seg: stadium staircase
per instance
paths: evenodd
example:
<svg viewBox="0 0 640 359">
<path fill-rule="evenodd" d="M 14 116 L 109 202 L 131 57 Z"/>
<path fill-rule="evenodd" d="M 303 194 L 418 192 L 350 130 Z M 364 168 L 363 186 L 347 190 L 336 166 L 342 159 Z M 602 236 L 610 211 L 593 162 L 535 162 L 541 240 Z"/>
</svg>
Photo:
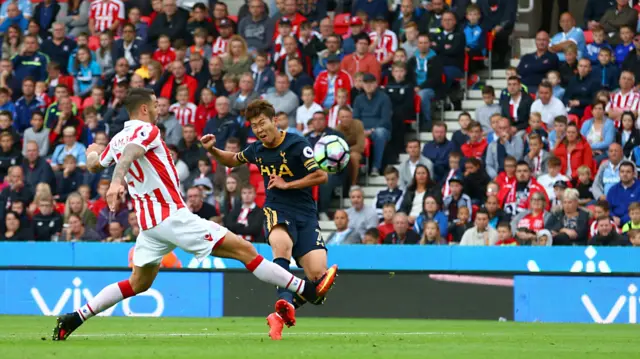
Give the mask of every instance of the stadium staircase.
<svg viewBox="0 0 640 359">
<path fill-rule="evenodd" d="M 462 111 L 443 111 L 444 118 L 440 118 L 440 111 L 434 109 L 434 119 L 440 119 L 446 122 L 448 129 L 448 139 L 452 136 L 455 131 L 461 129 L 457 121 L 459 115 L 464 111 L 469 112 L 473 117 L 476 108 L 483 104 L 481 90 L 468 90 L 467 99 L 462 101 Z M 383 176 L 373 177 L 368 178 L 369 183 L 366 185 L 364 176 L 362 176 L 360 181 L 364 191 L 364 200 L 365 206 L 373 206 L 376 194 L 381 190 L 385 188 L 385 181 Z M 507 82 L 505 74 L 505 70 L 493 70 L 491 77 L 488 70 L 484 70 L 484 72 L 480 72 L 480 76 L 484 83 L 495 88 L 497 101 L 502 90 L 506 88 Z M 529 38 L 520 38 L 514 49 L 518 53 L 523 54 L 535 52 L 535 39 Z M 335 225 L 333 221 L 320 221 L 320 226 L 323 237 L 326 238 L 335 230 Z M 331 205 L 332 211 L 341 207 L 345 209 L 350 207 L 350 202 L 348 198 L 342 198 L 342 207 L 339 199 L 335 199 Z M 432 140 L 431 132 L 421 131 L 419 135 L 419 139 L 422 145 L 426 142 Z M 409 156 L 404 153 L 400 155 L 400 162 L 405 161 Z M 520 59 L 511 59 L 511 66 L 517 66 Z M 409 135 L 415 136 L 415 132 Z M 399 167 L 399 163 L 395 166 Z"/>
</svg>

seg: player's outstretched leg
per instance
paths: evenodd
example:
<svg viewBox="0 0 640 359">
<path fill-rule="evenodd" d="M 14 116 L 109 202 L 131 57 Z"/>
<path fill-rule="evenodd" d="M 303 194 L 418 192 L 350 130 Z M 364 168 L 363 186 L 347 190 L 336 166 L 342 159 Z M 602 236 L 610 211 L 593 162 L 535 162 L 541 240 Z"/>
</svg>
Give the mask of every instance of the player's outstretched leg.
<svg viewBox="0 0 640 359">
<path fill-rule="evenodd" d="M 53 331 L 52 340 L 57 341 L 65 340 L 68 336 L 87 320 L 125 299 L 136 295 L 145 291 L 150 288 L 159 270 L 159 265 L 151 265 L 143 267 L 134 267 L 130 278 L 119 282 L 110 284 L 104 288 L 91 300 L 74 312 L 65 314 L 57 318 L 57 324 Z"/>
<path fill-rule="evenodd" d="M 299 260 L 304 270 L 306 277 L 315 283 L 317 283 L 317 290 L 318 296 L 316 300 L 308 300 L 313 304 L 319 305 L 325 302 L 327 294 L 334 284 L 337 273 L 337 268 L 336 264 L 328 268 L 327 261 L 327 252 L 323 249 L 315 249 L 302 256 Z M 300 300 L 299 305 L 302 305 L 305 298 L 296 298 L 296 301 Z"/>
</svg>

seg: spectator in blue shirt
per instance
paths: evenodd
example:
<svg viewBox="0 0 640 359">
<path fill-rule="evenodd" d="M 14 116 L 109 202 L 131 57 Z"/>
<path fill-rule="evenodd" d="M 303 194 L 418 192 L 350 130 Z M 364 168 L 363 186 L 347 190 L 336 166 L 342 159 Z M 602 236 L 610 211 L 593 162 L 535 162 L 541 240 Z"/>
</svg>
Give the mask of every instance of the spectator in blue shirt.
<svg viewBox="0 0 640 359">
<path fill-rule="evenodd" d="M 9 4 L 6 14 L 6 16 L 2 21 L 0 25 L 0 33 L 6 33 L 10 25 L 16 25 L 20 27 L 22 31 L 26 31 L 28 26 L 29 22 L 18 9 L 17 5 L 13 4 Z"/>
<path fill-rule="evenodd" d="M 28 21 L 32 15 L 32 5 L 30 0 L 6 0 L 0 7 L 0 22 L 3 22 L 8 16 L 8 11 L 9 5 L 13 4 L 17 5 L 19 11 Z"/>
<path fill-rule="evenodd" d="M 620 226 L 629 221 L 628 207 L 631 202 L 638 202 L 640 199 L 640 183 L 636 178 L 636 174 L 635 165 L 629 161 L 623 161 L 619 166 L 620 182 L 611 187 L 607 193 L 606 198 L 610 205 L 610 211 L 616 224 Z"/>
<path fill-rule="evenodd" d="M 47 71 L 47 66 L 49 62 L 49 59 L 47 55 L 39 51 L 39 44 L 36 36 L 32 35 L 27 35 L 24 39 L 22 54 L 15 56 L 12 60 L 16 79 L 21 82 L 25 78 L 29 76 L 33 77 L 36 82 L 40 81 L 44 81 L 48 78 Z"/>
<path fill-rule="evenodd" d="M 537 93 L 537 87 L 546 76 L 546 74 L 550 71 L 559 69 L 559 63 L 557 55 L 549 51 L 549 35 L 544 31 L 539 31 L 536 35 L 535 44 L 536 42 L 536 52 L 524 55 L 521 59 L 517 69 L 518 74 L 520 74 L 522 83 L 527 86 L 530 93 Z"/>
<path fill-rule="evenodd" d="M 620 38 L 622 42 L 615 47 L 614 56 L 615 63 L 622 69 L 622 64 L 630 52 L 631 53 L 635 51 L 635 46 L 633 40 L 635 34 L 634 30 L 631 26 L 627 25 L 623 25 L 620 29 Z"/>
<path fill-rule="evenodd" d="M 352 6 L 351 14 L 355 14 L 359 11 L 363 11 L 367 13 L 370 20 L 379 16 L 387 17 L 388 13 L 388 4 L 387 0 L 354 0 Z"/>
<path fill-rule="evenodd" d="M 50 31 L 55 20 L 60 10 L 60 6 L 57 1 L 51 0 L 44 0 L 36 6 L 34 10 L 34 19 L 38 21 L 40 28 L 39 36 L 44 39 L 45 39 L 50 35 Z"/>
<path fill-rule="evenodd" d="M 85 46 L 81 46 L 78 50 L 76 57 L 73 62 L 70 62 L 68 66 L 68 71 L 70 75 L 74 76 L 75 80 L 74 85 L 74 93 L 82 98 L 88 97 L 93 87 L 97 86 L 101 75 L 101 69 L 97 62 L 93 60 L 89 48 Z"/>
<path fill-rule="evenodd" d="M 17 115 L 14 103 L 11 100 L 11 95 L 10 91 L 6 88 L 0 88 L 0 111 L 7 111 L 11 113 L 12 117 L 12 118 L 16 118 Z"/>
<path fill-rule="evenodd" d="M 86 157 L 85 153 L 86 149 L 84 145 L 76 140 L 76 129 L 71 126 L 63 128 L 63 142 L 56 147 L 51 158 L 51 164 L 54 171 L 62 169 L 62 166 L 67 155 L 71 155 L 76 158 L 78 166 L 84 169 L 86 165 Z"/>
<path fill-rule="evenodd" d="M 586 51 L 583 57 L 587 57 L 591 61 L 592 65 L 597 64 L 598 60 L 598 55 L 601 48 L 608 48 L 612 50 L 611 46 L 607 43 L 604 29 L 598 25 L 592 31 L 593 38 L 593 42 L 587 45 L 586 46 Z"/>
<path fill-rule="evenodd" d="M 583 31 L 581 28 L 575 26 L 575 19 L 571 14 L 567 12 L 560 17 L 560 26 L 562 31 L 553 36 L 551 39 L 549 50 L 553 53 L 557 54 L 559 61 L 565 61 L 564 52 L 568 45 L 574 43 L 578 49 L 578 60 L 582 57 L 586 43 Z"/>
<path fill-rule="evenodd" d="M 434 172 L 433 176 L 434 180 L 438 182 L 445 177 L 449 170 L 449 155 L 454 149 L 454 144 L 446 138 L 447 130 L 447 125 L 443 122 L 435 122 L 432 128 L 433 140 L 425 143 L 421 153 L 433 163 Z"/>
<path fill-rule="evenodd" d="M 618 88 L 619 86 L 620 69 L 612 61 L 612 54 L 610 48 L 601 48 L 597 57 L 599 62 L 593 66 L 593 72 L 601 88 L 612 91 Z"/>
<path fill-rule="evenodd" d="M 35 96 L 35 81 L 31 78 L 28 77 L 23 80 L 22 87 L 23 96 L 17 100 L 15 104 L 16 116 L 14 122 L 14 126 L 21 135 L 25 130 L 31 126 L 31 120 L 33 112 L 43 112 L 45 109 L 45 104 L 41 99 Z"/>
</svg>

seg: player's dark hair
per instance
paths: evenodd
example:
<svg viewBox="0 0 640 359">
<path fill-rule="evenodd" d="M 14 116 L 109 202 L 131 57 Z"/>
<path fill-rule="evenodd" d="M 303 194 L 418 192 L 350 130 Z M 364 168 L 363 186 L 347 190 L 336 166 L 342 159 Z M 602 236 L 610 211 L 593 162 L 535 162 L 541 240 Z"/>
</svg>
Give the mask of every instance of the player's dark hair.
<svg viewBox="0 0 640 359">
<path fill-rule="evenodd" d="M 137 112 L 140 107 L 141 106 L 146 104 L 150 106 L 152 102 L 152 98 L 155 94 L 152 89 L 142 88 L 131 88 L 128 92 L 123 104 L 130 117 Z"/>
<path fill-rule="evenodd" d="M 386 176 L 390 174 L 395 174 L 399 176 L 399 172 L 396 167 L 392 165 L 388 165 L 384 170 L 383 175 Z"/>
<path fill-rule="evenodd" d="M 249 121 L 258 117 L 262 115 L 266 116 L 270 121 L 275 115 L 275 111 L 273 106 L 268 102 L 264 100 L 255 100 L 247 106 L 245 113 L 245 118 Z"/>
</svg>

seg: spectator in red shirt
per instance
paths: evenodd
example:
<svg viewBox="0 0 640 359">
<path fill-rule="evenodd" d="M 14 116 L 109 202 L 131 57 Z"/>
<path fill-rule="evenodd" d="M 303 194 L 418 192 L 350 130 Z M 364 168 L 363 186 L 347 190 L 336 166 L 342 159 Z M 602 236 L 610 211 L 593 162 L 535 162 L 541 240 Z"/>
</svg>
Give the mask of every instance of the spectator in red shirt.
<svg viewBox="0 0 640 359">
<path fill-rule="evenodd" d="M 535 192 L 528 198 L 527 203 L 528 210 L 522 212 L 513 218 L 511 222 L 512 231 L 520 244 L 530 244 L 536 237 L 535 233 L 545 228 L 544 225 L 551 217 L 551 213 L 544 211 L 548 201 L 544 192 Z"/>
<path fill-rule="evenodd" d="M 176 55 L 175 51 L 171 46 L 171 41 L 167 35 L 161 35 L 158 39 L 158 47 L 153 54 L 153 59 L 161 63 L 164 68 L 176 59 Z"/>
<path fill-rule="evenodd" d="M 567 125 L 566 135 L 563 141 L 559 143 L 554 151 L 554 155 L 559 158 L 562 164 L 561 173 L 569 177 L 574 179 L 578 177 L 578 173 L 577 169 L 581 166 L 586 166 L 590 168 L 592 173 L 596 173 L 593 157 L 592 149 L 588 142 L 581 136 L 575 123 L 572 122 Z"/>
<path fill-rule="evenodd" d="M 482 159 L 488 145 L 487 140 L 483 136 L 482 125 L 474 120 L 469 126 L 469 132 L 470 138 L 466 143 L 461 146 L 461 150 L 463 154 L 466 158 L 472 158 Z"/>
<path fill-rule="evenodd" d="M 196 80 L 192 77 L 186 74 L 185 64 L 179 61 L 174 61 L 167 69 L 171 74 L 161 90 L 160 97 L 170 98 L 170 103 L 175 103 L 177 90 L 179 86 L 184 85 L 189 89 L 189 102 L 194 103 L 195 101 L 195 94 L 198 85 Z"/>
<path fill-rule="evenodd" d="M 208 88 L 204 88 L 201 92 L 200 103 L 197 108 L 196 113 L 196 117 L 195 124 L 196 132 L 198 136 L 202 136 L 203 130 L 208 120 L 209 120 L 217 115 L 217 111 L 215 106 L 216 98 L 212 90 Z"/>
<path fill-rule="evenodd" d="M 315 103 L 322 105 L 325 109 L 331 107 L 336 103 L 337 95 L 339 89 L 345 89 L 347 92 L 347 98 L 350 98 L 349 94 L 353 85 L 351 77 L 346 71 L 340 69 L 340 59 L 335 55 L 330 55 L 327 59 L 327 69 L 319 73 L 314 83 Z M 327 101 L 327 96 L 332 92 L 332 97 Z M 328 87 L 332 85 L 333 91 Z"/>
<path fill-rule="evenodd" d="M 111 31 L 112 33 L 116 33 L 122 23 L 125 19 L 125 5 L 119 0 L 100 0 L 92 2 L 89 15 L 89 30 L 91 35 L 95 36 L 99 33 L 106 31 Z"/>
<path fill-rule="evenodd" d="M 516 166 L 516 183 L 510 188 L 505 187 L 500 190 L 498 197 L 506 213 L 514 216 L 530 209 L 531 198 L 537 193 L 542 193 L 544 197 L 544 204 L 548 210 L 550 205 L 545 189 L 535 180 L 537 179 L 531 177 L 531 170 L 528 164 L 523 161 L 519 161 Z"/>
<path fill-rule="evenodd" d="M 382 241 L 382 239 L 386 238 L 386 236 L 394 231 L 393 226 L 393 219 L 396 213 L 396 203 L 387 203 L 383 205 L 383 222 L 379 224 L 377 228 L 380 234 L 380 244 Z"/>
<path fill-rule="evenodd" d="M 495 179 L 495 181 L 500 189 L 506 188 L 510 188 L 514 186 L 516 182 L 516 176 L 515 178 L 516 171 L 516 167 L 517 159 L 511 156 L 506 156 L 504 162 L 504 171 L 500 172 Z"/>
</svg>

